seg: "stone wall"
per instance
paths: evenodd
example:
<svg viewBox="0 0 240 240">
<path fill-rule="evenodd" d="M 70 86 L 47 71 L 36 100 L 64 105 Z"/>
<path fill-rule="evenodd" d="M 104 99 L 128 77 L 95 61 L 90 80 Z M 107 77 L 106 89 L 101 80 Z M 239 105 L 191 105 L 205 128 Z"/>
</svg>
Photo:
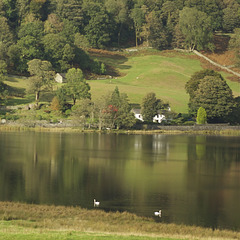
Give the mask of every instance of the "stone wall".
<svg viewBox="0 0 240 240">
<path fill-rule="evenodd" d="M 228 124 L 210 124 L 200 125 L 184 126 L 164 126 L 157 124 L 139 124 L 137 127 L 137 129 L 142 130 L 155 130 L 174 131 L 213 131 L 232 130 L 240 130 L 240 126 L 231 126 Z"/>
</svg>

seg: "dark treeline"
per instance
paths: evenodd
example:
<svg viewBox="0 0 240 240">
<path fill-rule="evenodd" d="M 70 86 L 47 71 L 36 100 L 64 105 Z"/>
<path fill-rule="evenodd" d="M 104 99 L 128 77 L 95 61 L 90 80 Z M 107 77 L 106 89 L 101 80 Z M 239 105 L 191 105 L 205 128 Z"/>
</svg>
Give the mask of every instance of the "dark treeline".
<svg viewBox="0 0 240 240">
<path fill-rule="evenodd" d="M 27 73 L 27 62 L 33 59 L 39 59 L 51 62 L 56 71 L 65 71 L 73 66 L 92 71 L 100 72 L 99 63 L 91 61 L 85 50 L 90 47 L 97 48 L 114 48 L 134 46 L 144 44 L 160 50 L 175 47 L 194 49 L 208 49 L 213 50 L 212 38 L 215 31 L 231 32 L 240 26 L 240 0 L 120 0 L 6 0 L 0 0 L 0 59 L 6 63 L 9 69 L 23 73 Z"/>
</svg>

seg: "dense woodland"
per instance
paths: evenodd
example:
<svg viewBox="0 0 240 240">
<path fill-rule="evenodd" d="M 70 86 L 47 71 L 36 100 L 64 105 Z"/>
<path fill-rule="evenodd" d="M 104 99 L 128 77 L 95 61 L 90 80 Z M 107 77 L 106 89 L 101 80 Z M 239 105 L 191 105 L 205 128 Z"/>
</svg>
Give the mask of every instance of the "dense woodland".
<svg viewBox="0 0 240 240">
<path fill-rule="evenodd" d="M 143 44 L 160 50 L 175 47 L 194 49 L 206 49 L 215 50 L 212 41 L 214 31 L 232 32 L 240 26 L 240 0 L 141 0 L 28 0 L 0 0 L 0 59 L 6 63 L 9 69 L 18 73 L 27 73 L 27 62 L 33 59 L 48 60 L 56 71 L 67 71 L 72 65 L 77 66 L 83 70 L 87 69 L 97 73 L 101 73 L 101 67 L 99 63 L 91 61 L 85 50 L 90 47 L 97 48 L 114 48 L 136 46 Z"/>
</svg>

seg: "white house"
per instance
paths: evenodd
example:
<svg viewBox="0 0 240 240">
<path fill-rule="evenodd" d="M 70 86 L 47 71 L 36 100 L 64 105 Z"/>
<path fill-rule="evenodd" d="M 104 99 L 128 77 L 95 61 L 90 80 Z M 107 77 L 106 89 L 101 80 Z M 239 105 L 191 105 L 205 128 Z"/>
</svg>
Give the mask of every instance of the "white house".
<svg viewBox="0 0 240 240">
<path fill-rule="evenodd" d="M 164 120 L 166 120 L 166 119 L 165 115 L 161 114 L 158 114 L 154 116 L 153 121 L 153 122 L 157 122 L 160 123 Z"/>
<path fill-rule="evenodd" d="M 143 120 L 144 122 L 143 117 L 141 113 L 141 109 L 132 109 L 132 111 L 134 114 L 135 118 L 143 122 Z M 166 119 L 165 115 L 161 114 L 158 114 L 153 117 L 153 122 L 161 123 L 163 120 L 167 120 Z"/>
<path fill-rule="evenodd" d="M 134 114 L 135 118 L 141 121 L 143 121 L 143 116 L 142 118 L 141 110 L 139 109 L 132 109 L 132 111 Z"/>
</svg>

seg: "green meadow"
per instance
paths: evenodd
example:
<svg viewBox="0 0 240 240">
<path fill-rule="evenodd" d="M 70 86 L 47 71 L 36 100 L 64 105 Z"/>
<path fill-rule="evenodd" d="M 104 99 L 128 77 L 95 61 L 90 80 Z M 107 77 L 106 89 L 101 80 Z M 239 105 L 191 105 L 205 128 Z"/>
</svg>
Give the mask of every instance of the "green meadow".
<svg viewBox="0 0 240 240">
<path fill-rule="evenodd" d="M 201 61 L 191 53 L 180 53 L 171 51 L 167 52 L 149 51 L 151 50 L 142 52 L 140 51 L 134 54 L 129 53 L 93 55 L 92 57 L 97 59 L 106 64 L 108 73 L 109 75 L 113 76 L 112 79 L 98 80 L 97 79 L 87 80 L 91 87 L 92 100 L 96 100 L 106 93 L 114 90 L 117 85 L 121 93 L 125 93 L 128 95 L 130 103 L 140 105 L 144 96 L 150 92 L 154 92 L 157 97 L 169 103 L 172 110 L 178 113 L 188 113 L 188 101 L 189 97 L 185 90 L 185 85 L 193 73 L 203 69 Z M 24 77 L 16 77 L 10 76 L 6 83 L 21 93 L 28 87 L 28 79 Z M 8 105 L 13 105 L 26 104 L 34 101 L 34 96 L 26 94 L 23 99 L 21 96 L 8 100 Z M 221 72 L 233 92 L 234 96 L 240 96 L 240 88 L 239 83 L 228 80 L 231 75 L 225 72 Z M 49 93 L 41 93 L 40 97 L 40 101 L 45 102 L 50 102 L 55 94 Z"/>
<path fill-rule="evenodd" d="M 89 81 L 93 99 L 99 97 L 99 95 L 112 90 L 117 86 L 121 92 L 126 92 L 131 103 L 136 104 L 141 104 L 142 99 L 148 92 L 155 92 L 157 97 L 170 103 L 171 109 L 176 112 L 187 113 L 189 97 L 185 90 L 185 85 L 193 73 L 203 69 L 200 60 L 192 57 L 192 54 L 178 53 L 174 54 L 173 52 L 162 54 L 159 51 L 159 54 L 151 54 L 125 57 L 119 58 L 99 57 L 98 59 L 107 64 L 115 67 L 122 76 L 113 79 L 101 80 L 93 80 Z M 227 80 L 227 81 L 235 96 L 239 96 L 240 92 L 239 83 Z M 227 74 L 228 73 L 220 72 L 225 78 L 231 75 Z"/>
</svg>

